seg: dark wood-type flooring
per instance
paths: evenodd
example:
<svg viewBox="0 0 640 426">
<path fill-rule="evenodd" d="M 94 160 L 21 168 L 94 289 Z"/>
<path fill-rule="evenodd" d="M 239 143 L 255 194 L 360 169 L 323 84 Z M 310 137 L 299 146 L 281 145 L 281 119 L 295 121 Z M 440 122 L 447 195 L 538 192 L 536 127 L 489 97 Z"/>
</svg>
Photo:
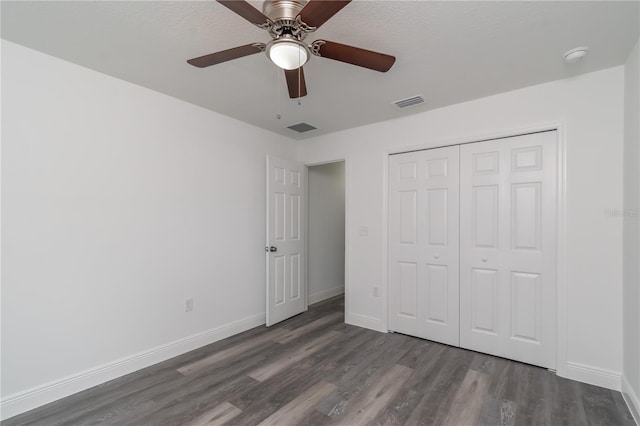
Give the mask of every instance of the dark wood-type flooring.
<svg viewBox="0 0 640 426">
<path fill-rule="evenodd" d="M 259 327 L 101 385 L 7 420 L 1 425 L 219 425 L 406 425 L 635 425 L 620 393 L 561 378 L 544 369 L 398 334 L 385 334 L 344 324 L 344 301 L 339 297 L 315 305 L 307 312 L 271 328 Z"/>
</svg>

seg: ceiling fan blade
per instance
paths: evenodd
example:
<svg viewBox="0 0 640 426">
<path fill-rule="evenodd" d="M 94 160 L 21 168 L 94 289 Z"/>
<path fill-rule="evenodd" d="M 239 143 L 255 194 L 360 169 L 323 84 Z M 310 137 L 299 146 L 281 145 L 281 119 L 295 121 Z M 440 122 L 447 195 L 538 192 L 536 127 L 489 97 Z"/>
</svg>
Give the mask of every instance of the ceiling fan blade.
<svg viewBox="0 0 640 426">
<path fill-rule="evenodd" d="M 338 43 L 324 40 L 315 40 L 312 45 L 314 47 L 319 46 L 317 55 L 323 57 L 382 72 L 386 72 L 392 67 L 395 62 L 396 58 L 392 56 Z"/>
<path fill-rule="evenodd" d="M 216 0 L 216 1 L 255 25 L 262 26 L 268 23 L 269 19 L 261 12 L 249 3 L 243 0 Z"/>
<path fill-rule="evenodd" d="M 229 49 L 191 59 L 187 61 L 190 64 L 197 67 L 202 68 L 239 58 L 264 51 L 265 45 L 261 43 L 254 43 Z"/>
<path fill-rule="evenodd" d="M 302 21 L 309 26 L 318 28 L 322 25 L 348 4 L 352 0 L 310 0 L 304 7 L 299 14 Z"/>
<path fill-rule="evenodd" d="M 303 68 L 301 67 L 294 70 L 284 70 L 288 88 L 290 98 L 293 99 L 306 96 L 307 92 Z"/>
</svg>

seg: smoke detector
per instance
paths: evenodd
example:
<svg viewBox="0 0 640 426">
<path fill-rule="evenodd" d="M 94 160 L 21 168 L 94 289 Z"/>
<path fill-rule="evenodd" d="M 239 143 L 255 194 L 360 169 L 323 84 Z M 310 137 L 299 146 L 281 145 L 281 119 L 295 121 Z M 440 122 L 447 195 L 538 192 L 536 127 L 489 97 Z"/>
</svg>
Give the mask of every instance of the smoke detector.
<svg viewBox="0 0 640 426">
<path fill-rule="evenodd" d="M 568 64 L 576 63 L 587 55 L 589 48 L 587 47 L 578 47 L 567 51 L 564 55 L 564 59 Z"/>
</svg>

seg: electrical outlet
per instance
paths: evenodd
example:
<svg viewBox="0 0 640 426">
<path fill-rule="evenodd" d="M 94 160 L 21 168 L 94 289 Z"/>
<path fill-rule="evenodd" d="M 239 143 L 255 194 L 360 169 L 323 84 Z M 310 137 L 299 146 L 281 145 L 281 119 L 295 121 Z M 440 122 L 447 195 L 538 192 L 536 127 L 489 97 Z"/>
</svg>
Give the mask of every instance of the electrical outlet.
<svg viewBox="0 0 640 426">
<path fill-rule="evenodd" d="M 194 302 L 193 298 L 186 298 L 184 302 L 184 308 L 185 312 L 188 312 L 193 311 L 194 306 Z"/>
<path fill-rule="evenodd" d="M 379 287 L 375 286 L 373 288 L 373 297 L 379 297 Z"/>
</svg>

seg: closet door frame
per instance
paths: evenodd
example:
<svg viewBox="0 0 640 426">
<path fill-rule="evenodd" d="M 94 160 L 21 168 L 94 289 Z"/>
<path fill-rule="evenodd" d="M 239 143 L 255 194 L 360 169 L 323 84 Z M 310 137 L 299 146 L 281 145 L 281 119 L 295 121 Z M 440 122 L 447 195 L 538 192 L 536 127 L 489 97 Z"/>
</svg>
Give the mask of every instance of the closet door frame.
<svg viewBox="0 0 640 426">
<path fill-rule="evenodd" d="M 566 253 L 567 241 L 566 210 L 566 179 L 567 163 L 566 140 L 566 124 L 563 120 L 525 127 L 506 129 L 462 137 L 456 139 L 440 140 L 436 139 L 418 144 L 390 148 L 383 153 L 381 158 L 384 178 L 383 205 L 383 283 L 381 290 L 382 316 L 382 323 L 385 330 L 389 331 L 389 261 L 389 190 L 388 186 L 389 178 L 389 156 L 407 152 L 480 142 L 542 132 L 557 131 L 556 152 L 557 163 L 556 168 L 557 172 L 556 251 L 556 300 L 557 304 L 556 323 L 556 374 L 562 377 L 566 377 L 567 364 L 566 351 L 566 292 L 567 280 L 566 265 L 567 257 Z"/>
</svg>

